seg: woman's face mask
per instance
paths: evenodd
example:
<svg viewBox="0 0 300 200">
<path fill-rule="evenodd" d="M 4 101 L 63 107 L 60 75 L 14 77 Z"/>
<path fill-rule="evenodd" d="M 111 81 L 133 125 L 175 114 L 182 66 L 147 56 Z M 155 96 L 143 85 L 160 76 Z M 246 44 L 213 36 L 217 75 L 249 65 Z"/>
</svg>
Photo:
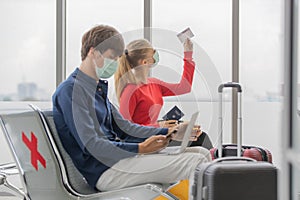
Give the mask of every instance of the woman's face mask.
<svg viewBox="0 0 300 200">
<path fill-rule="evenodd" d="M 153 67 L 154 67 L 158 64 L 159 60 L 159 55 L 157 50 L 155 50 L 155 53 L 153 55 L 154 63 L 150 66 Z"/>
<path fill-rule="evenodd" d="M 112 59 L 106 58 L 101 55 L 103 57 L 104 61 L 103 66 L 101 68 L 97 66 L 97 64 L 95 60 L 94 59 L 95 67 L 96 74 L 99 79 L 104 78 L 110 78 L 116 71 L 118 67 L 118 63 L 117 61 Z"/>
</svg>

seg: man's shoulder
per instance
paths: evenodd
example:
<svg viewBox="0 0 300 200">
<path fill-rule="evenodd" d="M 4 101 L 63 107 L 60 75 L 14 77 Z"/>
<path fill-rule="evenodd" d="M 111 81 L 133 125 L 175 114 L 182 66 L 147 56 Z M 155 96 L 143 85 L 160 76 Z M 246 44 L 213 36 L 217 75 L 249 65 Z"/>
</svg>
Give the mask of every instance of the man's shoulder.
<svg viewBox="0 0 300 200">
<path fill-rule="evenodd" d="M 77 68 L 74 72 L 72 72 L 68 78 L 62 82 L 61 82 L 57 88 L 55 93 L 59 93 L 64 92 L 72 91 L 74 86 L 75 80 L 78 72 Z"/>
<path fill-rule="evenodd" d="M 56 94 L 56 95 L 60 93 L 68 93 L 72 91 L 74 86 L 74 81 L 72 81 L 68 79 L 64 81 L 57 87 L 55 94 Z"/>
</svg>

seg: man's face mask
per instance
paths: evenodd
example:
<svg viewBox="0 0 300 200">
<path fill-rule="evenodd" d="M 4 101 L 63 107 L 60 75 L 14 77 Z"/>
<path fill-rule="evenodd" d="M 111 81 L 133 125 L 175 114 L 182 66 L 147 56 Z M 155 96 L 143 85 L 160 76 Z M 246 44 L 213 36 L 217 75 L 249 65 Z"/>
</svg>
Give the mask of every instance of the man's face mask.
<svg viewBox="0 0 300 200">
<path fill-rule="evenodd" d="M 102 56 L 104 60 L 103 66 L 101 68 L 97 66 L 96 62 L 94 59 L 96 74 L 99 79 L 104 78 L 106 79 L 111 77 L 116 71 L 118 67 L 118 62 L 115 60 L 111 60 L 113 59 L 106 58 Z"/>
</svg>

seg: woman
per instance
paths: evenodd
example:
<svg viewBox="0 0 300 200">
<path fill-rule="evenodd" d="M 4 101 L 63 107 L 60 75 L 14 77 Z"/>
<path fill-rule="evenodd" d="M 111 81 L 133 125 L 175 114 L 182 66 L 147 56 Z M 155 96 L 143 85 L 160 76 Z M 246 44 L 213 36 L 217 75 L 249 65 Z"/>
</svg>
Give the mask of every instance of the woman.
<svg viewBox="0 0 300 200">
<path fill-rule="evenodd" d="M 119 65 L 114 77 L 115 79 L 115 88 L 120 107 L 120 112 L 124 118 L 136 123 L 148 126 L 163 127 L 170 127 L 175 125 L 176 121 L 172 120 L 158 122 L 158 117 L 163 104 L 163 96 L 174 96 L 189 93 L 191 90 L 195 68 L 195 64 L 192 58 L 193 48 L 193 44 L 188 38 L 184 44 L 184 68 L 180 83 L 168 83 L 158 79 L 148 76 L 151 68 L 158 64 L 159 60 L 159 56 L 158 53 L 146 39 L 139 39 L 129 43 L 124 53 L 119 59 Z M 200 126 L 195 129 L 199 133 L 197 138 L 194 138 L 190 146 L 202 146 L 208 149 L 212 148 L 211 142 L 205 132 L 201 133 Z M 187 199 L 188 193 L 188 180 L 183 180 L 169 191 L 181 199 Z M 178 142 L 173 142 L 173 144 L 178 145 Z"/>
<path fill-rule="evenodd" d="M 163 96 L 174 96 L 189 93 L 191 90 L 195 68 L 195 64 L 192 58 L 193 50 L 193 43 L 188 38 L 184 43 L 184 68 L 180 83 L 168 83 L 158 79 L 148 76 L 151 68 L 158 64 L 159 60 L 159 56 L 158 53 L 147 40 L 143 39 L 135 40 L 128 44 L 123 55 L 119 59 L 119 66 L 117 71 L 115 74 L 115 86 L 116 92 L 120 105 L 120 112 L 124 118 L 136 123 L 148 126 L 163 127 L 169 127 L 175 124 L 173 120 L 157 122 L 160 111 L 163 105 Z M 191 145 L 192 146 L 203 146 L 209 149 L 212 148 L 211 142 L 205 133 L 201 133 L 199 138 L 195 138 Z"/>
</svg>

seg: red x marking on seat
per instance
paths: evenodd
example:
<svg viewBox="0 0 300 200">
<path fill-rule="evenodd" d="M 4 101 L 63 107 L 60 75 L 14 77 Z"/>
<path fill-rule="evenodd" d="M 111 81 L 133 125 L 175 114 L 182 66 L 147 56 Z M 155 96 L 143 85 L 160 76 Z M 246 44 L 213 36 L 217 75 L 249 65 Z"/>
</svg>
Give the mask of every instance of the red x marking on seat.
<svg viewBox="0 0 300 200">
<path fill-rule="evenodd" d="M 31 152 L 31 163 L 36 170 L 38 171 L 38 162 L 36 161 L 40 161 L 40 162 L 45 169 L 46 167 L 46 162 L 42 155 L 38 152 L 37 145 L 38 140 L 37 139 L 33 132 L 31 132 L 31 142 L 24 133 L 23 131 L 22 133 L 22 138 L 23 142 L 24 142 Z"/>
</svg>

